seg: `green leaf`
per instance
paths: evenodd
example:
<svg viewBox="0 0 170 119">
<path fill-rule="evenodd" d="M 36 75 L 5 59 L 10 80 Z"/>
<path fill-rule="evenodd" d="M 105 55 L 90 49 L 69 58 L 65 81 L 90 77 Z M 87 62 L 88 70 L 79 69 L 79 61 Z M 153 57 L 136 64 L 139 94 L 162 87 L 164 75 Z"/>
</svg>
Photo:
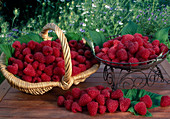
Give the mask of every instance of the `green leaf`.
<svg viewBox="0 0 170 119">
<path fill-rule="evenodd" d="M 69 32 L 65 34 L 66 37 L 68 41 L 72 40 L 76 40 L 77 41 L 82 40 L 82 39 L 81 35 L 77 34 L 79 33 Z"/>
<path fill-rule="evenodd" d="M 84 36 L 85 40 L 86 40 L 87 44 L 92 50 L 93 54 L 95 54 L 95 51 L 93 42 L 91 40 Z"/>
<path fill-rule="evenodd" d="M 121 35 L 130 34 L 135 35 L 133 34 L 137 33 L 143 34 L 143 32 L 142 28 L 130 20 L 126 26 L 122 29 Z"/>
<path fill-rule="evenodd" d="M 31 40 L 32 40 L 39 43 L 43 41 L 43 39 L 37 34 L 33 33 L 29 33 L 29 34 L 22 36 L 19 38 L 15 40 L 20 41 L 20 43 L 27 43 Z"/>
</svg>

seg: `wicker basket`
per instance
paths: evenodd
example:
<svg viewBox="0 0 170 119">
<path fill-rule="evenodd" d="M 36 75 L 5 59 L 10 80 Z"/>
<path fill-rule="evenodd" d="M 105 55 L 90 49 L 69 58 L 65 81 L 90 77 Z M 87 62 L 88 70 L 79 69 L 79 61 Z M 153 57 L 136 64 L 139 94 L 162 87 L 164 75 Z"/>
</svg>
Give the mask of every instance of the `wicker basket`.
<svg viewBox="0 0 170 119">
<path fill-rule="evenodd" d="M 48 36 L 48 30 L 54 30 L 61 42 L 64 57 L 65 65 L 65 74 L 62 78 L 60 82 L 49 82 L 31 83 L 27 82 L 20 79 L 16 77 L 11 73 L 6 70 L 5 59 L 5 54 L 3 53 L 1 54 L 0 61 L 0 69 L 2 73 L 5 77 L 11 86 L 18 89 L 19 90 L 28 93 L 36 95 L 43 94 L 48 91 L 52 89 L 53 87 L 57 87 L 57 86 L 63 89 L 64 90 L 68 90 L 73 84 L 77 85 L 81 82 L 84 82 L 86 78 L 97 71 L 99 67 L 99 64 L 96 64 L 87 70 L 75 76 L 72 76 L 72 66 L 70 50 L 67 40 L 67 39 L 61 29 L 56 25 L 52 23 L 50 23 L 45 26 L 44 26 L 42 31 L 40 34 L 41 37 L 45 40 L 50 40 L 53 38 Z"/>
</svg>

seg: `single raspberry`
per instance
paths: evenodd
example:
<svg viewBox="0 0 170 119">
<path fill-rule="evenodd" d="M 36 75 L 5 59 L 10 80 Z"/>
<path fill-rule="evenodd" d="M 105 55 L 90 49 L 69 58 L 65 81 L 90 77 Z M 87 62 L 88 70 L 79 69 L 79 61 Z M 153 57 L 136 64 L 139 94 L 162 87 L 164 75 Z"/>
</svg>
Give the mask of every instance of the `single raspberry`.
<svg viewBox="0 0 170 119">
<path fill-rule="evenodd" d="M 43 41 L 42 40 L 41 45 L 46 46 L 52 47 L 51 46 L 51 40 L 46 40 L 48 41 Z"/>
<path fill-rule="evenodd" d="M 134 107 L 135 111 L 141 115 L 146 115 L 147 111 L 146 106 L 144 102 L 138 102 Z"/>
<path fill-rule="evenodd" d="M 81 90 L 78 88 L 73 88 L 71 93 L 74 98 L 79 98 L 81 93 Z"/>
<path fill-rule="evenodd" d="M 131 54 L 135 54 L 138 50 L 139 46 L 138 42 L 132 42 L 130 41 L 128 45 L 128 49 Z"/>
<path fill-rule="evenodd" d="M 12 64 L 14 62 L 15 58 L 14 57 L 10 57 L 8 60 L 8 64 Z"/>
<path fill-rule="evenodd" d="M 27 44 L 26 43 L 22 43 L 21 48 L 21 50 L 24 50 L 27 46 Z"/>
<path fill-rule="evenodd" d="M 23 80 L 31 83 L 32 81 L 32 76 L 24 75 L 22 77 Z"/>
<path fill-rule="evenodd" d="M 27 44 L 28 47 L 33 50 L 35 48 L 36 44 L 36 42 L 32 40 L 30 40 Z"/>
<path fill-rule="evenodd" d="M 56 63 L 58 63 L 58 62 L 63 60 L 63 58 L 61 57 L 57 57 L 55 60 Z"/>
<path fill-rule="evenodd" d="M 116 111 L 118 107 L 118 101 L 117 100 L 107 99 L 106 104 L 106 106 L 109 112 L 112 113 Z"/>
<path fill-rule="evenodd" d="M 153 47 L 151 43 L 147 42 L 143 42 L 143 46 L 146 48 L 152 48 Z"/>
<path fill-rule="evenodd" d="M 57 66 L 61 68 L 65 68 L 65 62 L 66 61 L 62 60 L 58 62 L 57 65 Z"/>
<path fill-rule="evenodd" d="M 71 95 L 67 95 L 66 99 L 69 100 L 73 100 L 75 98 Z"/>
<path fill-rule="evenodd" d="M 104 114 L 106 111 L 106 106 L 100 105 L 99 104 L 98 111 L 100 114 Z"/>
<path fill-rule="evenodd" d="M 81 43 L 79 43 L 78 42 L 77 47 L 73 47 L 77 49 L 75 50 L 84 49 L 85 49 L 85 45 Z"/>
<path fill-rule="evenodd" d="M 155 54 L 159 55 L 160 53 L 160 48 L 158 46 L 154 46 L 153 49 L 155 52 Z"/>
<path fill-rule="evenodd" d="M 25 57 L 21 54 L 19 54 L 18 57 L 19 60 L 23 60 L 24 58 Z"/>
<path fill-rule="evenodd" d="M 69 46 L 75 48 L 76 48 L 78 44 L 76 40 L 70 40 L 69 42 Z"/>
<path fill-rule="evenodd" d="M 148 59 L 150 55 L 150 51 L 147 49 L 145 48 L 139 51 L 140 56 L 144 59 Z"/>
<path fill-rule="evenodd" d="M 75 51 L 71 51 L 71 58 L 74 59 L 75 58 L 79 55 L 78 52 Z"/>
<path fill-rule="evenodd" d="M 162 96 L 160 104 L 162 108 L 163 107 L 170 106 L 170 97 L 168 96 Z"/>
<path fill-rule="evenodd" d="M 115 63 L 120 63 L 119 59 L 115 58 L 117 59 L 114 59 L 110 62 L 115 62 L 110 64 L 117 66 L 120 65 Z"/>
<path fill-rule="evenodd" d="M 99 47 L 100 46 L 95 46 L 95 54 L 99 53 L 101 51 Z"/>
<path fill-rule="evenodd" d="M 42 73 L 41 78 L 42 82 L 49 82 L 51 79 L 52 78 L 45 73 Z"/>
<path fill-rule="evenodd" d="M 71 108 L 72 112 L 76 113 L 77 111 L 82 112 L 82 107 L 78 105 L 78 103 L 77 102 L 73 102 Z"/>
<path fill-rule="evenodd" d="M 123 93 L 121 89 L 117 89 L 117 90 L 112 92 L 111 94 L 111 98 L 114 99 L 118 99 L 122 97 L 123 97 Z"/>
<path fill-rule="evenodd" d="M 31 54 L 31 50 L 28 46 L 27 48 L 25 48 L 22 52 L 23 55 Z"/>
<path fill-rule="evenodd" d="M 105 87 L 101 85 L 99 85 L 95 87 L 99 90 L 103 90 Z"/>
<path fill-rule="evenodd" d="M 143 36 L 145 37 L 141 37 L 147 41 L 150 39 L 146 36 Z"/>
<path fill-rule="evenodd" d="M 121 61 L 124 61 L 128 59 L 127 51 L 125 49 L 121 49 L 117 51 L 116 54 L 117 58 Z"/>
<path fill-rule="evenodd" d="M 37 83 L 41 82 L 41 78 L 37 77 L 35 77 L 32 79 L 32 83 Z"/>
<path fill-rule="evenodd" d="M 12 47 L 16 49 L 17 48 L 21 48 L 21 43 L 19 41 L 15 41 L 12 45 Z"/>
<path fill-rule="evenodd" d="M 159 40 L 154 40 L 152 43 L 153 46 L 159 46 L 160 42 Z"/>
<path fill-rule="evenodd" d="M 72 66 L 76 66 L 79 65 L 79 62 L 76 61 L 72 59 L 71 62 L 72 60 Z"/>
<path fill-rule="evenodd" d="M 35 70 L 32 66 L 31 64 L 27 64 L 26 68 L 23 70 L 23 73 L 29 76 L 35 76 L 36 75 L 36 71 Z"/>
<path fill-rule="evenodd" d="M 36 71 L 36 75 L 37 77 L 41 76 L 42 72 L 43 71 L 37 70 Z"/>
<path fill-rule="evenodd" d="M 81 69 L 79 67 L 75 66 L 73 66 L 72 69 L 72 76 L 74 76 L 80 73 L 81 71 Z"/>
<path fill-rule="evenodd" d="M 47 65 L 53 63 L 55 60 L 55 56 L 51 55 L 47 55 L 46 57 L 45 55 L 45 62 Z"/>
<path fill-rule="evenodd" d="M 100 94 L 98 95 L 97 95 L 95 99 L 96 99 L 97 102 L 101 105 L 105 105 L 105 96 L 101 94 Z"/>
<path fill-rule="evenodd" d="M 107 53 L 109 49 L 108 47 L 105 47 L 100 50 L 105 54 L 107 54 Z"/>
<path fill-rule="evenodd" d="M 64 76 L 65 72 L 66 71 L 62 68 L 56 67 L 53 69 L 53 73 L 60 76 Z"/>
<path fill-rule="evenodd" d="M 164 45 L 160 47 L 160 51 L 162 54 L 162 51 L 164 55 L 167 51 L 168 53 L 168 47 L 165 45 Z"/>
<path fill-rule="evenodd" d="M 59 96 L 57 100 L 57 105 L 60 106 L 64 106 L 64 104 L 65 98 L 63 96 Z"/>
<path fill-rule="evenodd" d="M 113 40 L 112 39 L 107 41 L 108 42 L 109 42 L 112 47 L 113 43 Z"/>
<path fill-rule="evenodd" d="M 90 61 L 86 61 L 85 63 L 86 67 L 86 69 L 89 69 L 92 65 Z"/>
<path fill-rule="evenodd" d="M 14 64 L 14 62 L 12 65 L 8 65 L 7 68 L 7 70 L 11 73 L 15 75 L 18 73 L 18 64 Z"/>
<path fill-rule="evenodd" d="M 133 42 L 138 42 L 139 47 L 140 46 L 143 46 L 143 41 L 142 37 L 138 36 L 136 36 L 133 40 Z"/>
<path fill-rule="evenodd" d="M 104 44 L 103 42 L 103 48 L 107 47 L 110 48 L 111 44 L 109 42 L 105 42 Z"/>
<path fill-rule="evenodd" d="M 122 42 L 118 40 L 113 40 L 113 47 L 117 49 L 118 44 Z"/>
<path fill-rule="evenodd" d="M 24 66 L 25 68 L 28 64 L 28 63 L 24 61 Z"/>
<path fill-rule="evenodd" d="M 72 51 L 76 51 L 77 53 L 77 49 L 72 47 L 69 49 Z"/>
<path fill-rule="evenodd" d="M 100 93 L 100 91 L 98 90 L 88 90 L 87 92 L 89 96 L 93 99 L 95 99 L 97 95 L 101 94 Z"/>
<path fill-rule="evenodd" d="M 101 94 L 105 96 L 106 98 L 110 98 L 110 93 L 107 89 L 103 89 L 101 92 Z"/>
<path fill-rule="evenodd" d="M 64 105 L 67 110 L 71 110 L 71 105 L 72 107 L 73 100 L 65 100 L 64 103 Z"/>
<path fill-rule="evenodd" d="M 79 64 L 78 66 L 81 70 L 81 72 L 86 71 L 86 65 L 84 64 Z"/>
<path fill-rule="evenodd" d="M 158 55 L 154 54 L 155 55 L 151 55 L 150 54 L 149 59 L 154 59 L 158 57 Z"/>
<path fill-rule="evenodd" d="M 59 77 L 61 76 L 55 75 L 52 76 L 52 81 L 59 82 L 60 82 L 61 78 Z"/>
<path fill-rule="evenodd" d="M 41 52 L 43 47 L 43 45 L 38 43 L 37 43 L 34 49 L 34 53 L 39 52 Z"/>
<path fill-rule="evenodd" d="M 141 37 L 142 38 L 143 37 L 142 34 L 136 33 L 132 36 L 137 37 Z"/>
<path fill-rule="evenodd" d="M 110 59 L 107 54 L 106 54 L 102 56 L 102 59 L 108 61 L 110 61 Z"/>
<path fill-rule="evenodd" d="M 41 72 L 42 71 L 45 69 L 45 64 L 41 63 L 40 62 L 38 68 Z"/>
<path fill-rule="evenodd" d="M 95 116 L 97 114 L 98 108 L 98 103 L 94 101 L 90 102 L 87 104 L 88 113 L 89 112 L 91 116 Z"/>
<path fill-rule="evenodd" d="M 111 94 L 112 91 L 113 90 L 108 87 L 104 88 L 109 91 Z"/>
<path fill-rule="evenodd" d="M 22 61 L 18 59 L 16 59 L 12 62 L 18 65 L 18 69 L 21 70 L 24 68 L 24 65 Z"/>
<path fill-rule="evenodd" d="M 42 50 L 43 54 L 46 55 L 52 55 L 53 53 L 53 48 L 52 48 L 48 46 L 44 46 Z"/>
<path fill-rule="evenodd" d="M 84 63 L 86 60 L 87 59 L 83 56 L 79 55 L 76 57 L 76 60 L 80 63 Z"/>
<path fill-rule="evenodd" d="M 113 47 L 111 47 L 108 51 L 108 55 L 110 59 L 115 59 L 116 55 L 116 49 Z"/>
<path fill-rule="evenodd" d="M 125 34 L 127 35 L 123 35 L 121 41 L 124 45 L 126 43 L 124 42 L 132 41 L 133 38 L 134 40 L 134 36 L 129 34 Z"/>
<path fill-rule="evenodd" d="M 117 45 L 116 49 L 118 50 L 123 49 L 125 48 L 124 43 L 123 45 L 120 41 Z"/>
<path fill-rule="evenodd" d="M 128 60 L 128 63 L 138 63 L 140 61 L 136 58 L 132 57 Z M 138 64 L 131 64 L 131 66 L 138 66 Z"/>
<path fill-rule="evenodd" d="M 88 105 L 86 104 L 92 101 L 92 98 L 87 94 L 83 94 L 80 98 L 78 102 L 78 104 L 81 106 L 83 106 Z"/>
<path fill-rule="evenodd" d="M 45 59 L 44 55 L 40 52 L 36 52 L 34 55 L 33 59 L 34 57 L 34 61 L 35 60 L 41 63 L 45 63 Z"/>
<path fill-rule="evenodd" d="M 55 41 L 51 41 L 51 45 L 52 49 L 53 47 L 57 47 L 58 43 Z"/>
<path fill-rule="evenodd" d="M 84 55 L 84 50 L 83 49 L 79 49 L 78 52 L 79 55 Z"/>
<path fill-rule="evenodd" d="M 155 55 L 155 50 L 151 48 L 148 48 L 149 52 L 150 50 L 150 55 Z"/>
<path fill-rule="evenodd" d="M 102 52 L 100 52 L 96 54 L 97 57 L 102 58 L 103 54 L 104 55 L 106 54 Z"/>
<path fill-rule="evenodd" d="M 19 58 L 17 57 L 22 53 L 18 50 L 15 50 L 14 55 L 15 58 Z"/>
<path fill-rule="evenodd" d="M 53 65 L 47 65 L 49 66 L 45 67 L 44 71 L 48 76 L 52 76 L 53 74 Z"/>
<path fill-rule="evenodd" d="M 26 62 L 31 63 L 34 61 L 34 56 L 31 54 L 27 54 L 24 59 Z"/>
<path fill-rule="evenodd" d="M 56 57 L 60 57 L 60 53 L 61 55 L 60 50 L 60 49 L 55 47 L 53 47 L 53 55 Z"/>
<path fill-rule="evenodd" d="M 38 68 L 39 62 L 38 61 L 34 61 L 32 64 L 33 68 L 36 70 Z"/>
<path fill-rule="evenodd" d="M 72 95 L 71 91 L 66 91 L 66 93 L 64 95 L 65 99 L 68 95 Z"/>
<path fill-rule="evenodd" d="M 93 56 L 93 55 L 90 50 L 86 50 L 84 53 L 84 56 L 88 59 L 92 58 Z"/>
<path fill-rule="evenodd" d="M 132 101 L 128 98 L 124 98 L 123 97 L 119 98 L 119 103 L 120 107 L 119 105 L 121 112 L 125 112 L 129 109 L 131 102 Z"/>
<path fill-rule="evenodd" d="M 149 108 L 152 106 L 152 101 L 149 95 L 146 95 L 142 97 L 141 96 L 140 101 L 145 103 L 146 107 Z"/>
</svg>

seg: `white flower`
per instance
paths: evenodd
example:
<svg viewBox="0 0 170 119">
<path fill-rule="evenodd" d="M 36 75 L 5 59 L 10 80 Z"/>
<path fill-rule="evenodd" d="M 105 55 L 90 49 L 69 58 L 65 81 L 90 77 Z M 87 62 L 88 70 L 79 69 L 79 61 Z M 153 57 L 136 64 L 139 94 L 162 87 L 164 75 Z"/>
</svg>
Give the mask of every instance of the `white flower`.
<svg viewBox="0 0 170 119">
<path fill-rule="evenodd" d="M 106 5 L 105 4 L 105 8 L 110 9 L 110 6 Z"/>
<path fill-rule="evenodd" d="M 86 17 L 85 21 L 87 22 L 88 20 Z"/>
<path fill-rule="evenodd" d="M 59 9 L 62 9 L 62 7 L 59 7 Z"/>
<path fill-rule="evenodd" d="M 60 0 L 61 2 L 65 2 L 65 0 Z"/>
<path fill-rule="evenodd" d="M 71 10 L 74 8 L 70 7 L 68 8 Z"/>
<path fill-rule="evenodd" d="M 80 5 L 76 5 L 76 7 L 80 7 Z"/>
<path fill-rule="evenodd" d="M 81 14 L 82 15 L 89 13 L 89 11 L 86 11 Z"/>
<path fill-rule="evenodd" d="M 90 24 L 93 25 L 93 23 Z"/>
<path fill-rule="evenodd" d="M 4 37 L 4 34 L 3 34 L 1 35 L 0 36 L 0 37 Z"/>
<path fill-rule="evenodd" d="M 86 26 L 85 22 L 84 24 L 83 22 L 82 26 Z"/>
<path fill-rule="evenodd" d="M 78 10 L 83 10 L 80 8 L 78 8 Z"/>
<path fill-rule="evenodd" d="M 123 25 L 123 24 L 120 20 L 119 23 L 118 21 L 119 25 Z"/>
<path fill-rule="evenodd" d="M 95 30 L 98 32 L 101 30 L 97 29 Z"/>
<path fill-rule="evenodd" d="M 83 5 L 86 3 L 81 3 Z"/>
<path fill-rule="evenodd" d="M 96 5 L 92 3 L 92 7 L 96 7 Z"/>
<path fill-rule="evenodd" d="M 65 32 L 66 34 L 66 30 L 62 30 L 64 34 Z"/>
<path fill-rule="evenodd" d="M 115 14 L 112 15 L 115 16 Z"/>
</svg>

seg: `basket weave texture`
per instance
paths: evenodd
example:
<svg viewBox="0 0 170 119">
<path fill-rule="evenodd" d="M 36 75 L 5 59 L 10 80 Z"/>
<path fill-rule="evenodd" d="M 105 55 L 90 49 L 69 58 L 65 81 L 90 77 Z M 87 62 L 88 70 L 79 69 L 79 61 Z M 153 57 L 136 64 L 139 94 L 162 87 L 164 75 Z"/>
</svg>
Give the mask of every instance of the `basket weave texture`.
<svg viewBox="0 0 170 119">
<path fill-rule="evenodd" d="M 41 37 L 45 40 L 50 40 L 53 38 L 48 36 L 48 30 L 52 30 L 55 31 L 56 35 L 57 35 L 61 42 L 62 49 L 64 57 L 65 65 L 65 74 L 62 78 L 60 82 L 47 82 L 31 83 L 27 82 L 16 77 L 5 68 L 7 67 L 5 64 L 5 54 L 3 53 L 1 54 L 0 61 L 0 69 L 2 73 L 5 77 L 6 79 L 12 87 L 16 88 L 21 91 L 35 95 L 43 94 L 48 91 L 52 89 L 54 87 L 59 87 L 63 89 L 64 90 L 68 90 L 73 84 L 77 85 L 81 82 L 84 82 L 86 78 L 97 71 L 100 65 L 98 64 L 93 65 L 92 67 L 85 71 L 75 76 L 72 76 L 72 66 L 70 50 L 67 39 L 62 31 L 58 26 L 53 23 L 50 23 L 44 26 L 42 31 L 40 34 Z"/>
</svg>

